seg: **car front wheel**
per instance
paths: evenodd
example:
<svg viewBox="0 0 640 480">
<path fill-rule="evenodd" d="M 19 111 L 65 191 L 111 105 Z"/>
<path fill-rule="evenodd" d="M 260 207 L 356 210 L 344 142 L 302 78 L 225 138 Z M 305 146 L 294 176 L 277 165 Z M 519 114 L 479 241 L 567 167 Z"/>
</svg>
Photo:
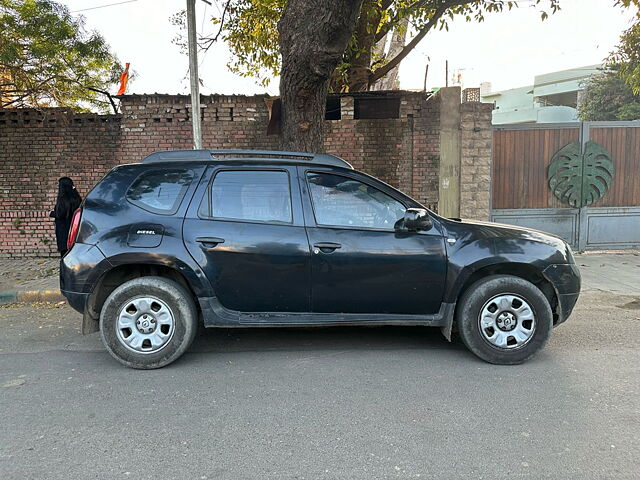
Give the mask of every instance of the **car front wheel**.
<svg viewBox="0 0 640 480">
<path fill-rule="evenodd" d="M 133 279 L 116 288 L 109 296 L 103 306 L 100 317 L 100 323 L 102 340 L 110 354 L 121 363 L 129 367 L 139 369 L 151 369 L 163 367 L 174 361 L 184 353 L 194 339 L 197 329 L 198 315 L 192 296 L 184 287 L 169 279 L 151 276 Z"/>
<path fill-rule="evenodd" d="M 553 324 L 553 318 L 548 299 L 535 285 L 521 278 L 508 275 L 492 275 L 484 278 L 476 282 L 465 291 L 456 309 L 456 319 L 460 335 L 467 348 L 480 358 L 490 363 L 509 365 L 522 363 L 542 349 L 550 336 Z"/>
</svg>

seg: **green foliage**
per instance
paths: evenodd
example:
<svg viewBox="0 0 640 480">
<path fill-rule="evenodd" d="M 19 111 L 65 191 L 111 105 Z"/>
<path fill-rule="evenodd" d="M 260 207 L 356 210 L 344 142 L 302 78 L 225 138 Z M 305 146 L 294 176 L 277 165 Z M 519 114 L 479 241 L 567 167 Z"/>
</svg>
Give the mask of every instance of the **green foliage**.
<svg viewBox="0 0 640 480">
<path fill-rule="evenodd" d="M 579 118 L 584 121 L 625 121 L 640 120 L 640 96 L 634 94 L 632 90 L 621 76 L 614 65 L 612 68 L 592 77 L 585 85 L 584 97 L 579 106 Z"/>
<path fill-rule="evenodd" d="M 279 75 L 280 67 L 280 60 L 278 42 L 277 22 L 281 15 L 287 0 L 241 0 L 229 6 L 227 23 L 222 24 L 222 19 L 217 19 L 225 34 L 224 39 L 233 53 L 233 58 L 229 65 L 231 71 L 246 76 L 258 78 L 263 86 L 268 84 L 271 77 Z"/>
<path fill-rule="evenodd" d="M 0 0 L 0 107 L 45 107 L 50 106 L 71 107 L 86 111 L 91 105 L 105 111 L 109 104 L 96 92 L 90 89 L 106 90 L 118 80 L 121 69 L 118 61 L 101 35 L 93 31 L 87 31 L 84 27 L 82 17 L 74 19 L 67 8 L 51 0 Z"/>
<path fill-rule="evenodd" d="M 640 20 L 623 33 L 621 37 L 620 42 L 616 48 L 611 54 L 607 60 L 608 64 L 617 66 L 619 75 L 636 94 L 640 94 Z"/>
<path fill-rule="evenodd" d="M 518 1 L 512 0 L 365 0 L 359 15 L 368 21 L 364 29 L 357 29 L 345 53 L 343 61 L 338 67 L 338 78 L 344 83 L 349 81 L 344 73 L 362 54 L 371 57 L 370 69 L 373 77 L 375 70 L 384 67 L 391 62 L 399 62 L 418 43 L 407 45 L 399 58 L 385 58 L 373 52 L 375 44 L 396 28 L 402 29 L 408 17 L 413 31 L 423 35 L 434 28 L 448 29 L 451 21 L 456 18 L 472 21 L 482 22 L 486 15 L 518 7 Z M 201 39 L 201 46 L 207 47 L 219 37 L 229 45 L 233 58 L 227 66 L 237 74 L 256 78 L 264 86 L 280 72 L 280 56 L 278 40 L 277 22 L 283 11 L 287 0 L 217 0 L 220 14 L 212 19 L 218 33 L 210 37 Z M 534 6 L 543 20 L 559 9 L 560 0 L 532 0 L 529 4 Z M 184 22 L 179 19 L 173 23 L 183 26 Z M 346 90 L 347 84 L 342 88 L 334 86 L 335 90 Z M 179 38 L 176 43 L 185 43 Z"/>
<path fill-rule="evenodd" d="M 636 23 L 623 33 L 618 45 L 605 61 L 606 67 L 602 74 L 592 77 L 586 85 L 584 98 L 579 107 L 579 116 L 582 121 L 628 121 L 640 119 L 640 10 L 636 10 Z M 615 6 L 640 9 L 640 0 L 616 0 Z"/>
<path fill-rule="evenodd" d="M 640 8 L 640 0 L 616 0 L 615 5 L 627 8 L 633 7 Z"/>
<path fill-rule="evenodd" d="M 622 34 L 620 42 L 615 49 L 610 55 L 606 61 L 610 67 L 615 67 L 619 75 L 632 90 L 636 95 L 640 93 L 640 0 L 616 0 L 615 5 L 627 8 L 636 8 L 636 14 L 635 25 L 633 25 Z"/>
<path fill-rule="evenodd" d="M 284 9 L 287 0 L 215 0 L 220 14 L 211 18 L 211 22 L 217 32 L 209 36 L 201 36 L 198 40 L 198 44 L 201 49 L 206 50 L 219 39 L 223 40 L 228 46 L 233 54 L 227 65 L 229 70 L 241 76 L 255 78 L 260 85 L 267 86 L 272 78 L 279 75 L 281 66 L 278 39 L 277 23 Z M 179 32 L 172 41 L 181 48 L 183 53 L 187 53 L 186 27 L 186 11 L 182 10 L 170 18 L 171 23 L 179 28 Z"/>
</svg>

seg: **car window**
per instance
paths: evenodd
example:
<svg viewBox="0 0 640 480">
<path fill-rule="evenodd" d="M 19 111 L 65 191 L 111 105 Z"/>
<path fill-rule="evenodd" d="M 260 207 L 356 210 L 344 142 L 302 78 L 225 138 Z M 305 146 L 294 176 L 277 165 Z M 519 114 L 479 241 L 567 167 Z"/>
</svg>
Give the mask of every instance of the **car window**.
<svg viewBox="0 0 640 480">
<path fill-rule="evenodd" d="M 279 171 L 244 171 L 221 171 L 215 176 L 211 190 L 211 216 L 217 218 L 251 221 L 286 223 L 292 223 L 292 212 L 289 177 L 287 172 Z"/>
<path fill-rule="evenodd" d="M 146 210 L 161 214 L 171 214 L 175 212 L 179 206 L 186 191 L 193 180 L 194 176 L 192 170 L 182 169 L 171 169 L 169 170 L 156 170 L 143 173 L 134 181 L 127 191 L 126 198 L 132 203 Z"/>
<path fill-rule="evenodd" d="M 393 229 L 396 222 L 404 217 L 405 209 L 404 205 L 376 188 L 351 178 L 337 175 L 322 173 L 308 173 L 307 177 L 313 203 L 314 212 L 317 224 L 326 225 L 381 229 Z"/>
</svg>

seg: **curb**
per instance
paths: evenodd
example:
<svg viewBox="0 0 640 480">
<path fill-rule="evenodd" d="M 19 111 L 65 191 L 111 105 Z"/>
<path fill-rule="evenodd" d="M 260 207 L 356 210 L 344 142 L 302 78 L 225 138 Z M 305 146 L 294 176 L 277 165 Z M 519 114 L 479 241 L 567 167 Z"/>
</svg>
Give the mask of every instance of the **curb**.
<svg viewBox="0 0 640 480">
<path fill-rule="evenodd" d="M 30 290 L 28 291 L 4 291 L 0 292 L 0 304 L 19 302 L 33 303 L 34 302 L 54 302 L 65 301 L 64 297 L 59 290 Z"/>
</svg>

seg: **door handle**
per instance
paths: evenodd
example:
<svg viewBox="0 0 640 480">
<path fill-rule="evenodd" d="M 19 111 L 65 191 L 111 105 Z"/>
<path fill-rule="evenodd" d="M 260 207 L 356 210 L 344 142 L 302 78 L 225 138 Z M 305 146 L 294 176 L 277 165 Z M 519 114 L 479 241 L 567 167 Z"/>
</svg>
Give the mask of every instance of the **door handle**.
<svg viewBox="0 0 640 480">
<path fill-rule="evenodd" d="M 319 253 L 320 250 L 324 253 L 331 253 L 337 249 L 341 248 L 341 244 L 332 242 L 318 242 L 313 245 L 314 247 L 314 253 Z"/>
<path fill-rule="evenodd" d="M 197 237 L 195 240 L 203 245 L 203 247 L 210 248 L 215 248 L 218 244 L 222 244 L 226 241 L 222 238 L 216 237 Z"/>
</svg>

